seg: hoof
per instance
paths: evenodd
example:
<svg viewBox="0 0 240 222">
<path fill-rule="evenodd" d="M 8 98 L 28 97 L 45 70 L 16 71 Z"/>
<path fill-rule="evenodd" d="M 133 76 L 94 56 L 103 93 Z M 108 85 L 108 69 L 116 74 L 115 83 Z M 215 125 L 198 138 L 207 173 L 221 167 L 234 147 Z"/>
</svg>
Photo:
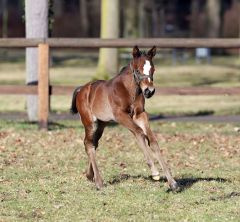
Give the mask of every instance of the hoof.
<svg viewBox="0 0 240 222">
<path fill-rule="evenodd" d="M 175 180 L 174 182 L 170 184 L 170 189 L 174 192 L 180 192 L 181 190 L 181 188 Z"/>
<path fill-rule="evenodd" d="M 159 181 L 160 179 L 160 175 L 152 175 L 152 179 L 155 181 Z"/>
<path fill-rule="evenodd" d="M 96 189 L 99 190 L 101 190 L 103 188 L 103 184 L 99 185 L 101 184 L 97 185 L 96 184 Z"/>
<path fill-rule="evenodd" d="M 174 192 L 180 192 L 181 190 L 181 188 L 176 181 L 172 182 L 170 185 L 170 189 Z"/>
<path fill-rule="evenodd" d="M 103 181 L 101 180 L 95 183 L 96 187 L 97 190 L 101 190 L 102 189 L 104 185 L 103 186 Z"/>
</svg>

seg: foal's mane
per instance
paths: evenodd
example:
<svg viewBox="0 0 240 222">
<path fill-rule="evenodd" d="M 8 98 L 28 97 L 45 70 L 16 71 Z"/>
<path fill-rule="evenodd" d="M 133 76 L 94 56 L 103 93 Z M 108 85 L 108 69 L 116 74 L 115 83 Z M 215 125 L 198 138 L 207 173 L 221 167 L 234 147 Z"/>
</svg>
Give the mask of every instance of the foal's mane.
<svg viewBox="0 0 240 222">
<path fill-rule="evenodd" d="M 119 75 L 123 73 L 124 73 L 124 72 L 128 66 L 125 66 L 121 68 L 118 74 Z"/>
</svg>

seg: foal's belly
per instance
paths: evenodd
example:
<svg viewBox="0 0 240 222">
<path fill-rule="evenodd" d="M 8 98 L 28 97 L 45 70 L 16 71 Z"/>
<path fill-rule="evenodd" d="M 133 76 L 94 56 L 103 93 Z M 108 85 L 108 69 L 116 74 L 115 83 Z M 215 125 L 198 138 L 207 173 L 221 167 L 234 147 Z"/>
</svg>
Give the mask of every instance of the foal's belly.
<svg viewBox="0 0 240 222">
<path fill-rule="evenodd" d="M 100 107 L 92 110 L 94 117 L 95 120 L 98 119 L 102 121 L 107 122 L 113 120 L 115 120 L 114 115 L 113 115 L 111 107 L 107 104 L 103 104 L 103 106 L 102 104 L 100 109 Z"/>
<path fill-rule="evenodd" d="M 110 102 L 108 98 L 108 93 L 103 89 L 98 89 L 100 90 L 96 90 L 93 103 L 92 104 L 92 112 L 94 120 L 98 119 L 102 121 L 109 122 L 107 121 L 115 120 Z"/>
</svg>

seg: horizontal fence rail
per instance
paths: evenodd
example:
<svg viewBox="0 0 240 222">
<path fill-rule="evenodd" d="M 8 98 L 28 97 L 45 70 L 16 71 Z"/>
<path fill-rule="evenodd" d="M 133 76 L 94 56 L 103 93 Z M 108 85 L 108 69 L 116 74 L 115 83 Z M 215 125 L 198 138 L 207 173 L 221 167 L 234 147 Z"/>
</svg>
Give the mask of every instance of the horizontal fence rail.
<svg viewBox="0 0 240 222">
<path fill-rule="evenodd" d="M 222 88 L 224 87 L 157 87 L 156 90 L 156 94 L 159 95 L 240 95 L 240 87 Z M 12 94 L 14 95 L 23 94 L 27 95 L 38 94 L 38 86 L 24 86 L 6 85 L 2 85 L 0 88 L 0 94 Z M 49 94 L 52 95 L 71 95 L 76 87 L 77 86 L 63 86 L 49 85 Z"/>
<path fill-rule="evenodd" d="M 0 48 L 8 48 L 17 47 L 21 48 L 30 47 L 36 47 L 42 43 L 47 44 L 51 47 L 64 48 L 130 48 L 137 44 L 140 47 L 151 47 L 154 45 L 160 48 L 196 48 L 200 47 L 215 48 L 240 48 L 240 38 L 221 38 L 223 39 L 215 38 L 195 38 L 191 39 L 179 38 L 168 38 L 170 39 L 162 38 L 149 38 L 127 39 L 120 38 L 116 39 L 111 39 L 89 38 L 38 38 L 34 39 L 14 38 L 2 38 L 0 41 Z"/>
</svg>

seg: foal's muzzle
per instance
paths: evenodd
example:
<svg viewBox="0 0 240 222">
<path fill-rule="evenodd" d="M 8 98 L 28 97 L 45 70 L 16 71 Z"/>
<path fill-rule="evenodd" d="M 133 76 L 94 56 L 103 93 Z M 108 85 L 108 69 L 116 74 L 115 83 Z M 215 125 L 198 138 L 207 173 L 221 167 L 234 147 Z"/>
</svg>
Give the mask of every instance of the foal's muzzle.
<svg viewBox="0 0 240 222">
<path fill-rule="evenodd" d="M 146 98 L 149 98 L 153 96 L 155 92 L 155 88 L 151 89 L 147 88 L 143 91 L 145 92 L 143 93 Z"/>
</svg>

